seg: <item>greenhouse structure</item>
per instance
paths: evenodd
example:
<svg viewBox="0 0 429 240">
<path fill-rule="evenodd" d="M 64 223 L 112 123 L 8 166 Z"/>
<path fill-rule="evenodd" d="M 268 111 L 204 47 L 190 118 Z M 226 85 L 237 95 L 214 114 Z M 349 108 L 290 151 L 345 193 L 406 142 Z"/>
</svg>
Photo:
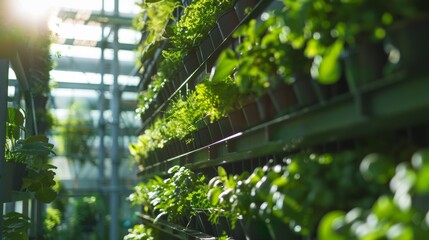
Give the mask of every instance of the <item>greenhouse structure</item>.
<svg viewBox="0 0 429 240">
<path fill-rule="evenodd" d="M 354 239 L 429 240 L 429 72 L 426 65 L 429 54 L 429 1 L 424 0 L 136 0 L 2 0 L 0 7 L 0 240 L 171 240 L 175 239 L 296 240 L 350 240 Z"/>
</svg>

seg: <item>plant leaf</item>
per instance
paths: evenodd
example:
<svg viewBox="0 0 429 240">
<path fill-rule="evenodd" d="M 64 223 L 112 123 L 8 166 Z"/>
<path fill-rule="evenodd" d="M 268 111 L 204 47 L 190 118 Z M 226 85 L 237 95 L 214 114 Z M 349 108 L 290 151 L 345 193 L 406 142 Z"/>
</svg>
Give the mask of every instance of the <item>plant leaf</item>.
<svg viewBox="0 0 429 240">
<path fill-rule="evenodd" d="M 208 193 L 208 195 L 209 201 L 211 205 L 216 205 L 219 201 L 219 195 L 220 195 L 222 191 L 221 188 L 216 187 L 211 189 L 210 189 Z"/>
<path fill-rule="evenodd" d="M 57 193 L 51 188 L 47 188 L 45 187 L 36 192 L 35 195 L 36 199 L 44 203 L 49 203 L 53 201 L 54 201 L 57 196 Z"/>
<path fill-rule="evenodd" d="M 236 58 L 234 51 L 230 49 L 226 49 L 221 53 L 219 57 L 215 68 L 212 72 L 210 78 L 211 81 L 221 81 L 230 75 L 231 75 L 234 69 L 238 65 L 238 61 Z"/>
<path fill-rule="evenodd" d="M 323 56 L 318 69 L 318 79 L 321 84 L 332 84 L 338 81 L 340 77 L 341 73 L 341 69 L 339 59 L 342 52 L 344 43 L 340 40 L 337 40 L 334 44 L 329 47 Z"/>
<path fill-rule="evenodd" d="M 227 173 L 225 169 L 223 167 L 219 166 L 218 169 L 218 173 L 219 177 L 223 178 L 226 177 L 227 177 Z"/>
</svg>

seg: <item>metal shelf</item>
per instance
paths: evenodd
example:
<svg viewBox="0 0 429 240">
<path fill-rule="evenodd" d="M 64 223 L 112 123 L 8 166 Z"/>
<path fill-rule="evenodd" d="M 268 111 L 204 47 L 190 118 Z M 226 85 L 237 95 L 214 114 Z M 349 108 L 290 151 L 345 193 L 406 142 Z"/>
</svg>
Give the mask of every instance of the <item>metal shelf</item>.
<svg viewBox="0 0 429 240">
<path fill-rule="evenodd" d="M 190 152 L 168 159 L 160 159 L 157 163 L 145 167 L 140 174 L 149 177 L 153 175 L 164 175 L 169 168 L 178 164 L 185 165 L 193 169 L 215 166 L 224 163 L 244 160 L 290 150 L 298 149 L 307 146 L 361 136 L 370 132 L 383 131 L 423 123 L 429 121 L 429 96 L 426 92 L 429 87 L 429 74 L 417 76 L 403 76 L 377 81 L 369 84 L 356 93 L 348 93 L 338 96 L 332 100 L 279 117 L 227 138 Z M 362 105 L 366 111 L 362 111 Z"/>
<path fill-rule="evenodd" d="M 124 27 L 131 28 L 132 26 L 133 16 L 123 16 L 125 15 L 116 16 L 112 14 L 104 14 L 98 11 L 90 11 L 84 10 L 80 11 L 66 10 L 62 9 L 57 13 L 57 17 L 64 21 L 69 20 L 86 25 L 97 25 L 101 24 L 110 25 L 119 25 Z"/>
<path fill-rule="evenodd" d="M 195 230 L 189 229 L 177 224 L 170 223 L 161 219 L 155 223 L 153 218 L 149 216 L 143 214 L 137 213 L 144 225 L 158 230 L 176 239 L 191 240 L 214 240 L 219 239 L 210 235 Z"/>
<path fill-rule="evenodd" d="M 200 76 L 205 73 L 208 74 L 210 70 L 207 70 L 207 67 L 210 62 L 214 62 L 222 51 L 230 46 L 233 39 L 232 33 L 224 37 L 222 41 L 207 58 L 202 60 L 197 68 L 193 72 L 189 73 L 185 80 L 178 87 L 172 91 L 167 100 L 158 105 L 156 103 L 160 101 L 154 100 L 149 107 L 144 115 L 149 117 L 143 120 L 143 126 L 148 127 L 156 118 L 156 116 L 163 112 L 166 108 L 167 109 L 171 100 L 175 99 L 178 94 L 185 89 L 194 89 L 197 84 L 201 81 Z M 252 12 L 239 22 L 239 24 L 234 28 L 237 29 L 262 13 L 265 9 L 270 8 L 277 6 L 277 2 L 270 0 L 264 0 L 258 2 L 258 3 L 252 11 Z M 163 87 L 158 93 L 157 99 L 161 98 L 161 91 L 165 90 L 166 86 Z M 147 76 L 142 80 L 146 81 L 151 76 Z M 144 132 L 142 128 L 140 132 Z"/>
</svg>

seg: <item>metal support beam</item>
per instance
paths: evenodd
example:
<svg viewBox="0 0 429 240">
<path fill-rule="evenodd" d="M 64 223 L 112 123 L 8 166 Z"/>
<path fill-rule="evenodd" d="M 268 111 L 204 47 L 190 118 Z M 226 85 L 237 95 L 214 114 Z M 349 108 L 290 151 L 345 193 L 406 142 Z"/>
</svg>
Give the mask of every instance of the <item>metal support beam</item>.
<svg viewBox="0 0 429 240">
<path fill-rule="evenodd" d="M 99 25 L 103 24 L 110 25 L 118 25 L 124 27 L 131 28 L 132 26 L 133 16 L 125 16 L 114 13 L 113 15 L 101 13 L 102 12 L 84 10 L 80 11 L 66 10 L 61 10 L 57 13 L 57 17 L 61 19 L 66 22 L 71 21 L 75 23 L 86 25 Z"/>
<path fill-rule="evenodd" d="M 0 186 L 2 186 L 3 174 L 5 162 L 5 153 L 6 131 L 6 125 L 7 107 L 8 85 L 9 60 L 5 59 L 0 59 Z M 3 222 L 3 201 L 1 201 L 3 193 L 0 191 L 0 239 L 3 239 L 2 234 Z"/>
<path fill-rule="evenodd" d="M 119 141 L 118 136 L 119 138 L 120 101 L 120 92 L 118 80 L 119 70 L 119 61 L 118 57 L 119 45 L 119 26 L 120 25 L 116 24 L 112 27 L 114 36 L 113 43 L 113 63 L 112 70 L 113 78 L 112 93 L 111 110 L 112 114 L 111 133 L 112 146 L 111 147 L 111 165 L 110 194 L 110 236 L 110 240 L 115 240 L 119 239 L 119 209 L 120 207 L 119 194 Z M 114 16 L 119 16 L 119 0 L 115 0 Z"/>
<path fill-rule="evenodd" d="M 57 64 L 58 64 L 55 70 L 64 71 L 84 72 L 91 73 L 98 73 L 99 59 L 86 58 L 78 57 L 63 56 L 56 60 Z M 121 61 L 120 75 L 130 75 L 128 74 L 134 70 L 135 63 L 131 61 Z M 106 72 L 113 68 L 113 64 L 114 64 L 112 60 L 105 60 L 105 66 Z"/>
<path fill-rule="evenodd" d="M 113 48 L 113 44 L 109 42 L 97 41 L 86 40 L 74 39 L 58 38 L 55 42 L 55 43 L 64 45 L 79 46 L 90 47 L 103 48 L 103 47 L 112 49 Z M 119 43 L 119 49 L 122 50 L 133 51 L 137 49 L 137 46 L 134 44 Z"/>
<path fill-rule="evenodd" d="M 98 126 L 99 142 L 98 157 L 99 163 L 98 161 L 99 189 L 100 194 L 103 204 L 106 203 L 104 184 L 105 186 L 105 142 L 106 126 L 106 122 L 104 117 L 105 103 L 105 86 L 104 82 L 105 68 L 105 44 L 101 44 L 100 69 L 100 74 L 99 97 L 98 105 L 99 109 L 99 121 Z M 105 239 L 105 211 L 103 207 L 102 212 L 102 216 L 100 220 L 99 229 L 100 238 Z M 103 24 L 101 29 L 102 37 L 102 41 L 105 41 L 105 27 Z M 102 12 L 104 15 L 104 0 L 102 0 Z"/>
</svg>

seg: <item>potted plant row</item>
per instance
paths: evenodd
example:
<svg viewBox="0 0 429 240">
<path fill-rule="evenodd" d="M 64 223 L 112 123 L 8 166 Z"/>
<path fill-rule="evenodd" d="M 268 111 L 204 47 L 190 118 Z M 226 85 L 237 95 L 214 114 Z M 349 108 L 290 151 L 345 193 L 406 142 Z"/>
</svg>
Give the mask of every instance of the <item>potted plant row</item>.
<svg viewBox="0 0 429 240">
<path fill-rule="evenodd" d="M 166 79 L 172 79 L 172 84 L 168 83 L 162 87 L 169 87 L 170 89 L 162 92 L 160 102 L 164 102 L 197 67 L 216 49 L 227 35 L 230 35 L 233 29 L 231 23 L 227 24 L 228 25 L 215 23 L 227 18 L 227 16 L 231 16 L 235 19 L 233 22 L 235 27 L 239 24 L 233 6 L 233 1 L 223 1 L 219 4 L 210 0 L 192 3 L 186 7 L 182 16 L 178 22 L 170 27 L 161 28 L 164 37 L 170 39 L 171 47 L 166 49 L 163 56 L 171 59 L 171 55 L 175 55 L 179 54 L 183 58 L 184 70 L 183 72 L 179 66 L 178 74 L 170 75 L 166 73 Z M 150 31 L 161 30 L 149 24 L 145 27 Z M 152 3 L 147 3 L 141 7 L 149 12 Z M 141 99 L 141 105 L 149 105 L 151 97 L 147 100 Z M 229 30 L 223 30 L 223 34 L 218 27 L 220 26 L 232 28 Z M 219 38 L 216 38 L 214 34 L 210 38 L 206 33 L 214 33 L 218 33 Z M 209 63 L 206 70 L 209 72 L 213 63 Z M 218 16 L 229 9 L 232 9 L 220 17 Z M 145 108 L 138 108 L 143 112 Z M 201 38 L 201 47 L 198 47 Z M 165 14 L 163 20 L 169 15 Z M 209 31 L 212 26 L 216 27 Z M 207 37 L 202 39 L 205 34 Z"/>
<path fill-rule="evenodd" d="M 268 239 L 283 239 L 286 233 L 290 239 L 300 239 L 317 236 L 322 239 L 332 239 L 333 235 L 339 239 L 348 239 L 352 236 L 358 239 L 365 234 L 388 234 L 386 226 L 393 228 L 398 224 L 404 224 L 400 234 L 417 234 L 412 236 L 421 236 L 425 230 L 415 226 L 411 229 L 406 228 L 410 219 L 418 218 L 423 221 L 427 209 L 424 204 L 428 190 L 426 182 L 428 175 L 426 168 L 427 148 L 416 152 L 409 163 L 401 163 L 408 155 L 395 159 L 392 150 L 382 150 L 371 152 L 375 147 L 365 147 L 331 154 L 327 153 L 316 154 L 303 152 L 277 161 L 269 160 L 265 167 L 257 167 L 251 174 L 243 173 L 238 175 L 228 174 L 222 167 L 218 167 L 218 174 L 208 182 L 208 186 L 204 181 L 198 183 L 198 191 L 194 193 L 188 189 L 184 192 L 190 196 L 200 196 L 194 199 L 194 208 L 199 210 L 193 213 L 197 221 L 205 222 L 207 215 L 212 224 L 219 224 L 217 228 L 221 228 L 236 239 Z M 129 198 L 140 199 L 136 204 L 144 204 L 146 209 L 153 209 L 153 204 L 162 200 L 149 203 L 145 198 L 152 196 L 162 196 L 159 192 L 155 195 L 152 189 L 158 189 L 157 185 L 172 181 L 169 177 L 166 181 L 155 177 L 148 186 L 151 190 L 139 189 Z M 364 224 L 369 215 L 365 209 L 372 209 L 379 220 L 378 224 L 373 226 L 366 232 L 353 232 L 356 228 L 349 228 L 354 224 Z M 181 167 L 177 166 L 170 169 L 170 174 L 176 173 L 176 180 L 183 179 L 178 175 L 199 176 Z M 406 194 L 412 201 L 403 202 L 399 199 Z M 205 225 L 205 229 L 214 233 L 216 227 Z M 333 221 L 338 221 L 343 227 L 337 229 Z M 201 227 L 202 223 L 193 222 L 192 226 Z M 205 194 L 207 199 L 202 202 L 201 197 Z M 219 223 L 219 219 L 226 220 L 225 224 Z M 389 186 L 392 190 L 393 195 L 389 195 Z M 183 195 L 182 199 L 192 199 Z M 382 211 L 387 208 L 396 210 Z M 190 223 L 188 218 L 183 224 Z M 195 189 L 196 185 L 187 186 Z M 410 162 L 413 168 L 407 167 Z"/>
<path fill-rule="evenodd" d="M 155 219 L 165 218 L 171 222 L 178 223 L 190 228 L 202 228 L 207 233 L 219 236 L 220 232 L 224 232 L 235 239 L 283 239 L 286 235 L 291 239 L 300 239 L 317 236 L 317 228 L 325 225 L 319 225 L 319 221 L 331 210 L 340 209 L 352 209 L 356 207 L 368 207 L 381 194 L 389 187 L 385 184 L 394 174 L 395 162 L 384 153 L 373 153 L 365 155 L 365 151 L 357 150 L 347 150 L 333 154 L 300 153 L 286 158 L 282 161 L 268 161 L 264 167 L 258 167 L 250 174 L 244 172 L 238 175 L 228 174 L 223 167 L 218 167 L 218 174 L 206 183 L 203 176 L 194 173 L 185 167 L 175 166 L 168 170 L 169 176 L 165 179 L 157 177 L 151 178 L 145 183 L 139 184 L 129 198 L 134 205 L 143 205 L 143 210 L 145 214 L 153 215 Z M 428 176 L 422 173 L 422 183 Z M 363 161 L 356 161 L 364 155 Z M 374 183 L 371 187 L 368 182 Z"/>
</svg>

